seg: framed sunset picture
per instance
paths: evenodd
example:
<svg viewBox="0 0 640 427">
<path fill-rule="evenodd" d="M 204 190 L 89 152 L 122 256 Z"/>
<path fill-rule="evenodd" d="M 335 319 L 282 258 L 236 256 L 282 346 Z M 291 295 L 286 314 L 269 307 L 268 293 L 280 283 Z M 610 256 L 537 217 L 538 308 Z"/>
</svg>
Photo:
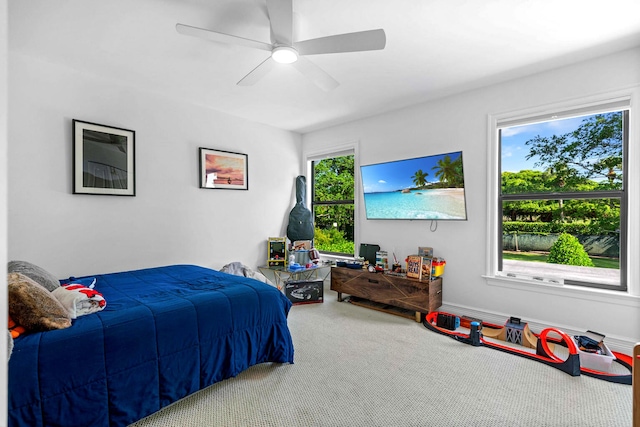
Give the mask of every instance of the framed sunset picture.
<svg viewBox="0 0 640 427">
<path fill-rule="evenodd" d="M 200 188 L 215 189 L 223 189 L 248 190 L 248 155 L 244 154 L 205 148 L 199 148 L 200 178 Z"/>
</svg>

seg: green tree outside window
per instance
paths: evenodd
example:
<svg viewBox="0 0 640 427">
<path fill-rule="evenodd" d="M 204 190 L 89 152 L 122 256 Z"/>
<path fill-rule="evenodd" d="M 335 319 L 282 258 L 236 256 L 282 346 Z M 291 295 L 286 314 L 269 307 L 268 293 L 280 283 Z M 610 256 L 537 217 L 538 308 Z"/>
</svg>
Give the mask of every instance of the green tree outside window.
<svg viewBox="0 0 640 427">
<path fill-rule="evenodd" d="M 350 255 L 354 255 L 354 194 L 355 190 L 354 173 L 354 155 L 343 156 L 328 158 L 313 162 L 313 189 L 312 204 L 315 224 L 314 243 L 316 248 L 323 252 L 339 253 Z"/>
</svg>

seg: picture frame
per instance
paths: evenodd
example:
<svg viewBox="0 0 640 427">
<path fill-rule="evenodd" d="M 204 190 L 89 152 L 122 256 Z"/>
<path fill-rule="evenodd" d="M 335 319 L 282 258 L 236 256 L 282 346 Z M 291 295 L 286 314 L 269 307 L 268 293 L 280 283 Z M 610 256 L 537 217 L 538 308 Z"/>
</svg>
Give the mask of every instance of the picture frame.
<svg viewBox="0 0 640 427">
<path fill-rule="evenodd" d="M 213 189 L 248 190 L 248 155 L 239 153 L 199 147 L 199 174 L 200 188 Z"/>
<path fill-rule="evenodd" d="M 135 131 L 126 129 L 73 119 L 72 123 L 73 143 L 73 194 L 110 195 L 135 196 Z"/>
</svg>

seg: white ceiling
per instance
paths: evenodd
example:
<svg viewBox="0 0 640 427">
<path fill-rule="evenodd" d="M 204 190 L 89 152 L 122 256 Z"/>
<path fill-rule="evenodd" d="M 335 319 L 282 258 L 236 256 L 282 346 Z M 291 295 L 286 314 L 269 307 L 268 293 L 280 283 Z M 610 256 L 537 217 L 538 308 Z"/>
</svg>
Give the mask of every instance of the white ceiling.
<svg viewBox="0 0 640 427">
<path fill-rule="evenodd" d="M 324 93 L 291 67 L 280 65 L 254 86 L 240 87 L 235 84 L 268 56 L 268 52 L 207 41 L 178 34 L 175 29 L 176 22 L 214 30 L 270 43 L 269 26 L 265 0 L 9 0 L 9 52 L 35 56 L 46 61 L 63 64 L 81 72 L 118 80 L 146 91 L 163 94 L 251 120 L 302 133 L 522 76 L 640 45 L 640 0 L 377 0 L 294 0 L 294 39 L 301 40 L 337 34 L 381 28 L 387 33 L 386 49 L 379 51 L 317 55 L 307 57 L 340 82 L 340 87 Z"/>
</svg>

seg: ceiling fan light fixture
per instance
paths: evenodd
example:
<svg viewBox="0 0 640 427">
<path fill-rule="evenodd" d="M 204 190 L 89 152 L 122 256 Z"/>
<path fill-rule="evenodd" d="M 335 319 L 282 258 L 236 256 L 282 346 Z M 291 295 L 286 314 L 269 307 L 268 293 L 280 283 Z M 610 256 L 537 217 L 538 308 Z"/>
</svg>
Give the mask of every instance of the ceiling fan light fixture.
<svg viewBox="0 0 640 427">
<path fill-rule="evenodd" d="M 294 48 L 286 46 L 281 46 L 273 49 L 271 55 L 274 61 L 283 64 L 290 64 L 296 62 L 298 58 L 298 53 Z"/>
</svg>

